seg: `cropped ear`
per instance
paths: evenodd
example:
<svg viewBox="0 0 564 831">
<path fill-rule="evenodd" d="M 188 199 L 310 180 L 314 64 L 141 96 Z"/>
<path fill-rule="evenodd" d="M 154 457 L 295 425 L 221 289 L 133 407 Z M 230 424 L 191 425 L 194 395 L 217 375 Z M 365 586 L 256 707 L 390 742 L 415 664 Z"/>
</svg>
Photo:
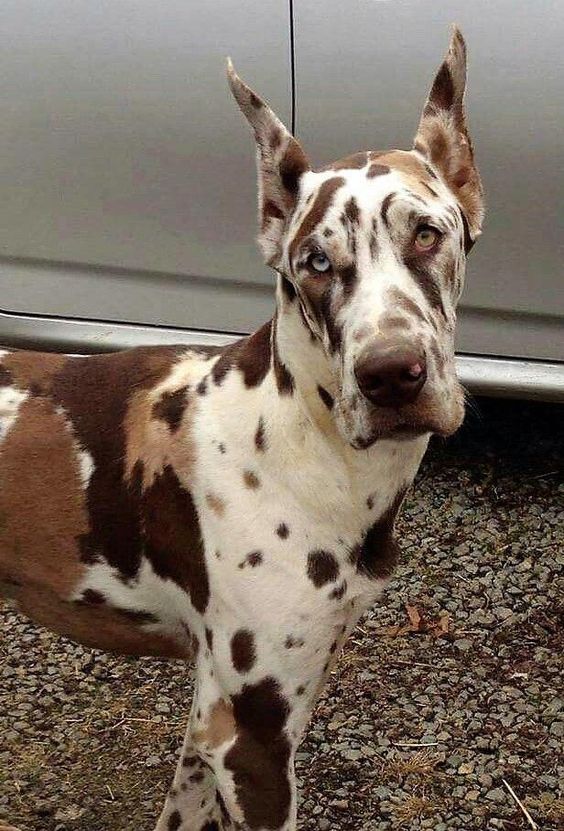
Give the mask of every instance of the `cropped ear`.
<svg viewBox="0 0 564 831">
<path fill-rule="evenodd" d="M 466 122 L 464 99 L 466 84 L 466 46 L 462 33 L 454 27 L 448 52 L 437 73 L 424 108 L 413 148 L 424 155 L 438 171 L 455 196 L 466 220 L 468 240 L 467 249 L 471 246 L 480 233 L 484 214 L 483 190 L 479 174 L 474 161 L 473 149 Z"/>
<path fill-rule="evenodd" d="M 310 169 L 308 161 L 300 145 L 274 113 L 236 74 L 230 59 L 227 61 L 227 73 L 231 90 L 241 110 L 254 130 L 257 149 L 259 226 L 258 242 L 267 264 L 276 267 L 281 260 L 283 232 L 297 201 L 301 176 Z"/>
</svg>

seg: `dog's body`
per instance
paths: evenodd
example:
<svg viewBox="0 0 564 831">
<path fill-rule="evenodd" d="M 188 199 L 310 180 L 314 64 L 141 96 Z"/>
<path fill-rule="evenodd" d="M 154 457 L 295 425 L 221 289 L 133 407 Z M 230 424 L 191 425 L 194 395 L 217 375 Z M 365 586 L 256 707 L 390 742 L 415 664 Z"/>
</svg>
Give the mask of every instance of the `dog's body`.
<svg viewBox="0 0 564 831">
<path fill-rule="evenodd" d="M 454 310 L 462 285 L 466 249 L 480 229 L 481 201 L 471 204 L 479 187 L 462 113 L 464 43 L 456 32 L 421 121 L 417 151 L 356 155 L 316 174 L 309 170 L 302 150 L 263 103 L 231 72 L 232 88 L 258 139 L 263 252 L 279 274 L 276 316 L 255 334 L 223 349 L 160 347 L 83 358 L 25 352 L 0 352 L 0 584 L 33 619 L 88 645 L 131 654 L 163 655 L 195 661 L 197 686 L 182 756 L 158 831 L 216 831 L 233 827 L 293 831 L 297 825 L 293 757 L 331 663 L 360 615 L 381 591 L 395 564 L 394 519 L 433 432 L 450 434 L 463 418 L 462 394 L 454 376 Z M 446 132 L 441 141 L 461 142 L 462 159 L 444 172 L 433 148 L 432 119 Z"/>
</svg>

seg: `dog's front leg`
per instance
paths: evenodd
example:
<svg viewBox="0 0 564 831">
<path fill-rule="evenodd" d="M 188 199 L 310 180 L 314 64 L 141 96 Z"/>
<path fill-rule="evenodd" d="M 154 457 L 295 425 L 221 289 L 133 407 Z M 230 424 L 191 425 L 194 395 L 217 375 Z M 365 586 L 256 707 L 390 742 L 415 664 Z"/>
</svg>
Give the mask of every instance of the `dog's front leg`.
<svg viewBox="0 0 564 831">
<path fill-rule="evenodd" d="M 172 786 L 169 791 L 163 809 L 154 831 L 221 831 L 233 828 L 218 791 L 214 771 L 200 754 L 198 745 L 193 738 L 193 723 L 197 720 L 196 716 L 199 706 L 197 695 L 192 706 L 192 713 L 177 766 Z"/>
</svg>

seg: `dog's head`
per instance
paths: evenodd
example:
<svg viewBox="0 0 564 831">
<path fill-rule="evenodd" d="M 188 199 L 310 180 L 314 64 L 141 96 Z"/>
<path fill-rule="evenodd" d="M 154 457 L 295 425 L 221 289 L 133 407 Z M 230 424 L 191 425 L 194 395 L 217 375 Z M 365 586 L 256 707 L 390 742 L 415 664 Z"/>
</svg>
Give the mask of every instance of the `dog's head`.
<svg viewBox="0 0 564 831">
<path fill-rule="evenodd" d="M 456 378 L 454 360 L 455 309 L 463 286 L 466 255 L 481 230 L 483 215 L 483 193 L 465 120 L 466 50 L 461 33 L 455 30 L 446 56 L 436 76 L 424 108 L 412 151 L 360 152 L 319 171 L 312 170 L 301 147 L 265 103 L 239 79 L 230 64 L 227 71 L 234 96 L 254 129 L 258 152 L 260 229 L 259 242 L 267 263 L 280 273 L 287 302 L 298 303 L 303 320 L 323 348 L 332 369 L 335 419 L 344 438 L 355 447 L 367 447 L 379 438 L 406 437 L 429 432 L 448 435 L 458 428 L 464 415 L 463 393 Z"/>
</svg>

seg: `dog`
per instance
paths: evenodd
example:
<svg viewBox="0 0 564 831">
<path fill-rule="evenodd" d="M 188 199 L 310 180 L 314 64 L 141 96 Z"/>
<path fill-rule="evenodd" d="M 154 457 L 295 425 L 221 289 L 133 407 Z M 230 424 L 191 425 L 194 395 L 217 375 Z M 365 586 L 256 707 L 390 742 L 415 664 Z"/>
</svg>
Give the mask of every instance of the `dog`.
<svg viewBox="0 0 564 831">
<path fill-rule="evenodd" d="M 361 614 L 381 595 L 397 560 L 394 521 L 432 435 L 450 436 L 464 420 L 464 395 L 454 370 L 455 311 L 463 286 L 466 256 L 482 229 L 484 197 L 465 118 L 466 48 L 456 28 L 423 110 L 412 151 L 358 152 L 321 170 L 313 171 L 301 146 L 262 99 L 242 82 L 228 61 L 228 82 L 255 135 L 258 161 L 259 244 L 267 264 L 277 272 L 276 310 L 272 320 L 253 334 L 223 348 L 149 347 L 86 357 L 5 350 L 0 356 L 0 580 L 2 588 L 31 619 L 86 645 L 119 653 L 166 656 L 195 663 L 196 688 L 183 749 L 156 831 L 295 831 L 298 822 L 293 757 L 332 665 Z"/>
</svg>

